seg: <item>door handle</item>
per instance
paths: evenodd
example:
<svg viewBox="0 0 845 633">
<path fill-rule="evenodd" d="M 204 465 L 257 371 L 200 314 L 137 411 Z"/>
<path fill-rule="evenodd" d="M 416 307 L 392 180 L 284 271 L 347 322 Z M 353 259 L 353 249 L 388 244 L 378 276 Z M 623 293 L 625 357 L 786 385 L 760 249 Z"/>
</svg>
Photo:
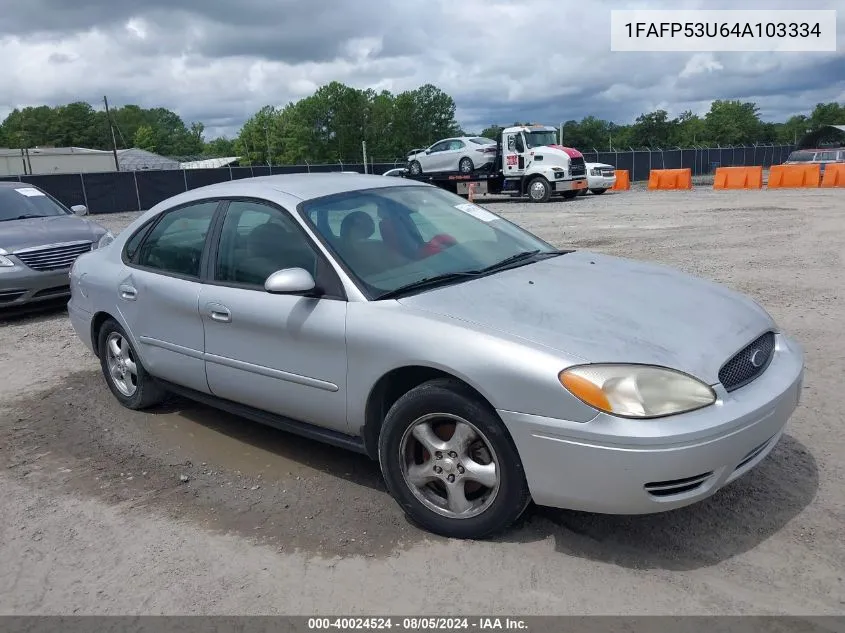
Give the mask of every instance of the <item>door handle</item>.
<svg viewBox="0 0 845 633">
<path fill-rule="evenodd" d="M 222 305 L 214 303 L 210 303 L 206 305 L 206 307 L 209 316 L 212 320 L 223 323 L 231 322 L 232 319 L 230 310 L 226 307 Z"/>
<path fill-rule="evenodd" d="M 133 286 L 126 284 L 120 284 L 119 289 L 120 297 L 125 300 L 134 301 L 137 297 L 137 290 Z"/>
</svg>

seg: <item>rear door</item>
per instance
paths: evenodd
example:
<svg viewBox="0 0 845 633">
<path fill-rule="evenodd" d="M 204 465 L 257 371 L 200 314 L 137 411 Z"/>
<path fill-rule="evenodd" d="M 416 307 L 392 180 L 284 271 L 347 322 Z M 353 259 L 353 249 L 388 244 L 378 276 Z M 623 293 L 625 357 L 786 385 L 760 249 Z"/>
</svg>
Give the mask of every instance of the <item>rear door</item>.
<svg viewBox="0 0 845 633">
<path fill-rule="evenodd" d="M 207 242 L 219 200 L 206 200 L 185 204 L 165 212 L 151 225 L 143 228 L 127 242 L 125 275 L 115 289 L 118 310 L 136 341 L 136 346 L 147 370 L 156 377 L 203 392 L 208 392 L 203 356 L 204 350 L 204 330 L 199 308 L 201 270 L 208 255 Z"/>
</svg>

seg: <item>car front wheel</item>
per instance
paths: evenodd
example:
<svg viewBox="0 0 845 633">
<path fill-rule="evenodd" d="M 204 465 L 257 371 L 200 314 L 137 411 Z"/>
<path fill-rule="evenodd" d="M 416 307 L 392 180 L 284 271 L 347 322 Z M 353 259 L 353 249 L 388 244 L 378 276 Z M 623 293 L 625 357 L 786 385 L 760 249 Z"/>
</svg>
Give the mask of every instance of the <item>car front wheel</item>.
<svg viewBox="0 0 845 633">
<path fill-rule="evenodd" d="M 123 406 L 135 410 L 147 408 L 159 403 L 164 399 L 166 393 L 145 370 L 132 344 L 122 327 L 114 319 L 109 319 L 101 327 L 98 338 L 98 348 L 102 372 L 112 393 Z"/>
<path fill-rule="evenodd" d="M 415 160 L 409 164 L 408 170 L 411 175 L 420 175 L 422 172 L 421 164 Z"/>
<path fill-rule="evenodd" d="M 507 528 L 522 514 L 530 499 L 521 460 L 502 423 L 489 406 L 456 381 L 437 379 L 423 384 L 405 394 L 391 408 L 386 416 L 379 440 L 379 461 L 388 489 L 412 521 L 436 534 L 457 538 L 483 538 Z"/>
<path fill-rule="evenodd" d="M 604 188 L 595 188 L 590 190 L 595 195 L 600 195 L 604 193 L 608 189 Z"/>
</svg>

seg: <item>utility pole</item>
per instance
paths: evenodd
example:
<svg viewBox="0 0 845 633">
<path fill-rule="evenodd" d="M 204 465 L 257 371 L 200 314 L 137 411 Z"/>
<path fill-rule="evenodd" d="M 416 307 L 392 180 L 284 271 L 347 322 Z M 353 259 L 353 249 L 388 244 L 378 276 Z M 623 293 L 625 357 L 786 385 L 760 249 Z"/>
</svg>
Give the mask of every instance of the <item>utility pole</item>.
<svg viewBox="0 0 845 633">
<path fill-rule="evenodd" d="M 115 165 L 116 171 L 120 171 L 119 161 L 117 153 L 116 138 L 114 133 L 114 129 L 110 115 L 110 112 L 108 104 L 107 98 L 108 97 L 104 96 L 104 101 L 106 114 L 110 129 L 112 139 L 113 151 Z"/>
</svg>

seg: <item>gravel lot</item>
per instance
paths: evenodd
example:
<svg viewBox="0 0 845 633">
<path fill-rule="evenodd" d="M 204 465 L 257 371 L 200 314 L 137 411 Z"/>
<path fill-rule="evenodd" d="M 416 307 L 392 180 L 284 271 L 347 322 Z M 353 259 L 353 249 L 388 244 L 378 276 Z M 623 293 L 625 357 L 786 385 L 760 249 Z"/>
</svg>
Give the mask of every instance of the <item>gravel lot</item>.
<svg viewBox="0 0 845 633">
<path fill-rule="evenodd" d="M 804 344 L 808 356 L 805 394 L 783 441 L 758 468 L 702 504 L 665 514 L 642 517 L 617 517 L 530 508 L 518 526 L 494 542 L 458 542 L 431 536 L 410 525 L 385 491 L 375 462 L 176 399 L 152 415 L 123 410 L 105 388 L 97 363 L 76 340 L 63 310 L 0 320 L 0 613 L 156 614 L 161 613 L 423 613 L 802 614 L 845 613 L 845 549 L 841 546 L 845 512 L 843 417 L 835 403 L 845 372 L 845 274 L 845 190 L 718 192 L 703 189 L 690 192 L 620 192 L 543 205 L 481 202 L 555 243 L 670 264 L 749 293 Z M 123 228 L 131 214 L 96 217 L 114 231 Z"/>
</svg>

